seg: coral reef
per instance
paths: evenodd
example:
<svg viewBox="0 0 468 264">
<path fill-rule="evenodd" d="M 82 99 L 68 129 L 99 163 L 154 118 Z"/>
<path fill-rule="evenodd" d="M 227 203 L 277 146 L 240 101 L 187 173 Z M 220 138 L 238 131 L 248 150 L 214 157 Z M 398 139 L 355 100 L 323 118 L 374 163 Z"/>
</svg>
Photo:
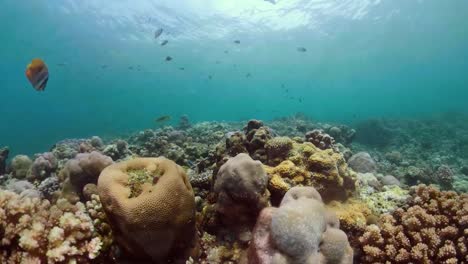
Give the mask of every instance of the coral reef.
<svg viewBox="0 0 468 264">
<path fill-rule="evenodd" d="M 117 242 L 122 246 L 132 259 L 151 259 L 155 261 L 163 261 L 178 258 L 187 259 L 195 239 L 195 205 L 194 194 L 186 174 L 180 166 L 165 158 L 136 158 L 111 165 L 104 169 L 99 177 L 98 184 L 98 192 L 112 228 Z"/>
<path fill-rule="evenodd" d="M 346 234 L 339 229 L 339 224 L 335 216 L 326 210 L 319 194 L 313 187 L 294 187 L 287 192 L 282 201 L 279 208 L 270 207 L 263 209 L 257 221 L 248 253 L 247 263 L 346 263 L 352 263 L 353 251 L 348 242 Z"/>
<path fill-rule="evenodd" d="M 88 153 L 80 153 L 73 159 L 69 160 L 61 171 L 59 176 L 63 183 L 62 196 L 72 201 L 77 201 L 83 198 L 82 190 L 85 185 L 89 183 L 97 183 L 101 171 L 108 166 L 113 163 L 111 158 L 95 151 Z"/>
<path fill-rule="evenodd" d="M 13 192 L 0 190 L 0 232 L 2 236 L 0 247 L 0 263 L 95 263 L 103 254 L 103 236 L 96 230 L 93 220 L 87 212 L 86 207 L 80 203 L 73 205 L 62 199 L 53 204 L 46 200 L 41 200 L 37 198 L 22 198 Z"/>
<path fill-rule="evenodd" d="M 363 236 L 359 238 L 361 253 L 358 258 L 358 263 L 464 263 L 468 261 L 468 237 L 466 232 L 468 224 L 468 196 L 464 194 L 458 195 L 454 192 L 443 192 L 428 186 L 420 185 L 412 188 L 411 192 L 412 196 L 406 208 L 398 208 L 391 214 L 382 215 L 377 225 L 368 226 Z"/>
<path fill-rule="evenodd" d="M 30 180 L 41 180 L 49 178 L 56 170 L 58 166 L 58 162 L 54 155 L 50 152 L 46 152 L 37 156 L 33 163 L 31 167 L 31 172 L 28 178 Z"/>
<path fill-rule="evenodd" d="M 317 147 L 323 150 L 327 149 L 331 149 L 334 148 L 335 139 L 329 135 L 318 129 L 315 129 L 305 134 L 305 138 L 307 142 L 311 142 L 313 144 Z"/>
<path fill-rule="evenodd" d="M 3 175 L 5 173 L 6 167 L 6 161 L 8 158 L 9 152 L 9 148 L 7 147 L 3 147 L 1 148 L 0 149 L 0 175 Z"/>
</svg>

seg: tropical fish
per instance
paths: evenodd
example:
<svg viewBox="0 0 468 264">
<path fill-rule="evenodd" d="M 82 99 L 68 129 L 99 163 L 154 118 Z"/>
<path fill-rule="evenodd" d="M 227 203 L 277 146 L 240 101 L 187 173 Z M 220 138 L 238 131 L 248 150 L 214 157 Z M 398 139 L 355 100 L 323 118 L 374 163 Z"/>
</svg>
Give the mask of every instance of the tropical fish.
<svg viewBox="0 0 468 264">
<path fill-rule="evenodd" d="M 235 40 L 234 43 L 236 44 L 240 44 L 240 40 Z"/>
<path fill-rule="evenodd" d="M 25 74 L 29 81 L 31 83 L 35 90 L 40 91 L 44 91 L 46 87 L 49 78 L 49 74 L 48 69 L 46 65 L 41 59 L 35 58 L 27 66 Z"/>
<path fill-rule="evenodd" d="M 164 29 L 161 28 L 157 29 L 154 33 L 154 38 L 157 39 L 160 35 L 161 37 L 162 32 L 163 34 L 163 30 Z"/>
<path fill-rule="evenodd" d="M 160 45 L 162 46 L 166 46 L 164 45 L 168 44 L 169 41 L 167 40 L 163 40 Z"/>
<path fill-rule="evenodd" d="M 165 115 L 161 116 L 155 119 L 156 122 L 159 123 L 167 122 L 167 121 L 171 120 L 171 116 L 169 115 Z"/>
<path fill-rule="evenodd" d="M 302 52 L 306 52 L 307 51 L 306 48 L 302 47 L 298 47 L 297 50 L 297 51 Z"/>
<path fill-rule="evenodd" d="M 164 59 L 167 61 L 171 61 L 173 58 L 170 56 L 168 56 Z"/>
</svg>

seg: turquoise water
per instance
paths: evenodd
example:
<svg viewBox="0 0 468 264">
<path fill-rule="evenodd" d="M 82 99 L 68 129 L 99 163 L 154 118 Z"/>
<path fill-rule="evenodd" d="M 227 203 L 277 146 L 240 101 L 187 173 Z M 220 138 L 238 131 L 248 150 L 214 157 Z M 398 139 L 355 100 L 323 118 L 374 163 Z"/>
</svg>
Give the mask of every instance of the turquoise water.
<svg viewBox="0 0 468 264">
<path fill-rule="evenodd" d="M 25 1 L 3 0 L 0 4 L 0 22 L 3 27 L 0 36 L 1 112 L 0 146 L 7 145 L 16 153 L 43 152 L 58 140 L 96 135 L 109 136 L 155 127 L 154 118 L 161 115 L 172 115 L 174 124 L 180 115 L 188 114 L 192 122 L 207 120 L 243 120 L 254 118 L 267 120 L 300 112 L 319 120 L 349 123 L 373 117 L 396 117 L 413 118 L 449 111 L 468 112 L 468 24 L 468 2 L 463 0 L 443 1 L 375 1 L 365 0 L 343 1 L 278 0 L 276 4 L 258 0 L 107 1 Z M 24 76 L 25 67 L 34 57 L 40 57 L 49 65 L 50 79 L 45 93 L 36 92 Z M 153 38 L 154 31 L 162 26 L 165 31 L 158 41 Z M 163 39 L 169 39 L 169 44 L 163 47 L 158 44 Z M 297 47 L 306 47 L 307 53 L 298 52 Z M 174 57 L 172 61 L 166 63 L 165 56 Z"/>
</svg>

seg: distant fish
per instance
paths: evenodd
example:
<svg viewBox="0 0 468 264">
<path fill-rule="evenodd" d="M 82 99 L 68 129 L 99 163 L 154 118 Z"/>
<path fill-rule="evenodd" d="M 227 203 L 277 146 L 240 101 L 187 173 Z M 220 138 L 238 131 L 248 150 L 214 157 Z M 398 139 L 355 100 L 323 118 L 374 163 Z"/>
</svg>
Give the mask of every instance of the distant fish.
<svg viewBox="0 0 468 264">
<path fill-rule="evenodd" d="M 108 67 L 108 65 L 104 65 L 106 64 L 100 66 L 102 67 L 100 68 L 104 69 Z"/>
<path fill-rule="evenodd" d="M 160 45 L 162 46 L 166 46 L 164 45 L 168 44 L 169 41 L 167 40 L 163 40 Z"/>
<path fill-rule="evenodd" d="M 276 0 L 265 0 L 263 1 L 269 2 L 273 4 L 276 4 Z"/>
<path fill-rule="evenodd" d="M 170 56 L 168 56 L 164 59 L 167 61 L 171 61 L 173 58 Z"/>
<path fill-rule="evenodd" d="M 212 78 L 211 74 L 210 76 L 209 74 L 208 79 L 211 80 Z"/>
<path fill-rule="evenodd" d="M 235 40 L 234 43 L 236 44 L 240 44 L 240 40 Z"/>
<path fill-rule="evenodd" d="M 57 66 L 62 66 L 62 67 L 67 65 L 67 63 L 58 63 Z"/>
<path fill-rule="evenodd" d="M 247 73 L 246 76 L 246 78 L 250 78 L 251 77 L 251 73 Z"/>
<path fill-rule="evenodd" d="M 157 29 L 154 33 L 154 38 L 156 39 L 161 36 L 162 32 L 163 34 L 163 30 L 164 29 L 161 28 Z"/>
<path fill-rule="evenodd" d="M 41 59 L 35 58 L 27 66 L 25 74 L 29 81 L 31 83 L 35 90 L 40 91 L 44 91 L 46 87 L 49 78 L 49 74 L 48 69 L 46 65 Z"/>
<path fill-rule="evenodd" d="M 171 116 L 169 115 L 165 115 L 161 116 L 155 119 L 155 122 L 159 123 L 163 123 L 168 121 L 171 120 Z"/>
<path fill-rule="evenodd" d="M 128 66 L 128 69 L 133 70 L 134 69 L 133 66 Z"/>
<path fill-rule="evenodd" d="M 218 61 L 215 61 L 216 64 L 220 64 L 221 62 L 217 60 Z"/>
<path fill-rule="evenodd" d="M 185 68 L 183 67 L 179 67 L 179 70 L 185 70 Z"/>
<path fill-rule="evenodd" d="M 281 88 L 285 88 L 285 85 L 283 84 L 281 84 Z"/>
<path fill-rule="evenodd" d="M 298 47 L 297 50 L 299 52 L 305 52 L 308 50 L 306 48 L 302 47 Z"/>
<path fill-rule="evenodd" d="M 227 50 L 225 50 L 224 53 L 227 54 L 230 52 Z"/>
</svg>

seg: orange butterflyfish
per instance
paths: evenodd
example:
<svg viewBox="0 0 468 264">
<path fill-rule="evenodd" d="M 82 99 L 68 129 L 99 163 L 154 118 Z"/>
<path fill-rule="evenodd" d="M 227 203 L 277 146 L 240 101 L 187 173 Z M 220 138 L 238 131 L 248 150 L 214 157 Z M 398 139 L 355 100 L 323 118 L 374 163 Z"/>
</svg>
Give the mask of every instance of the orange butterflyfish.
<svg viewBox="0 0 468 264">
<path fill-rule="evenodd" d="M 45 88 L 47 84 L 49 78 L 49 74 L 48 69 L 46 65 L 41 59 L 35 58 L 27 66 L 25 74 L 29 81 L 32 85 L 37 91 L 44 91 Z"/>
</svg>

